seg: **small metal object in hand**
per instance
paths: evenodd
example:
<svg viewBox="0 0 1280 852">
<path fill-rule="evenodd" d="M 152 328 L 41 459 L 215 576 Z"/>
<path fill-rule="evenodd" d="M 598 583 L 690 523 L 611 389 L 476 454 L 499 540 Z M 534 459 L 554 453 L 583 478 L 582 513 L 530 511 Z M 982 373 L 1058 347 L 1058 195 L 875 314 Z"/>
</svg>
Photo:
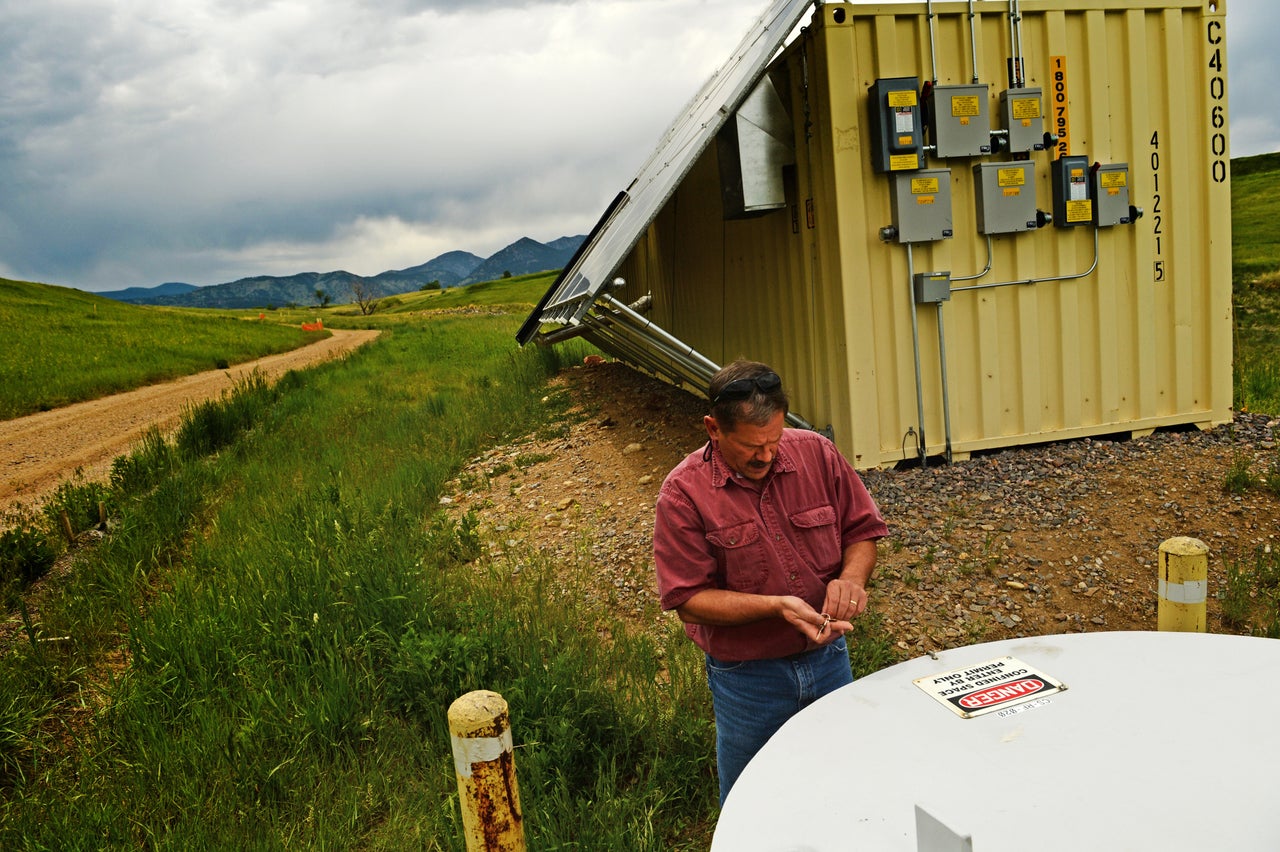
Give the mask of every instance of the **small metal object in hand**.
<svg viewBox="0 0 1280 852">
<path fill-rule="evenodd" d="M 821 613 L 824 620 L 818 629 L 817 636 L 821 637 L 832 620 L 832 616 L 826 613 Z"/>
</svg>

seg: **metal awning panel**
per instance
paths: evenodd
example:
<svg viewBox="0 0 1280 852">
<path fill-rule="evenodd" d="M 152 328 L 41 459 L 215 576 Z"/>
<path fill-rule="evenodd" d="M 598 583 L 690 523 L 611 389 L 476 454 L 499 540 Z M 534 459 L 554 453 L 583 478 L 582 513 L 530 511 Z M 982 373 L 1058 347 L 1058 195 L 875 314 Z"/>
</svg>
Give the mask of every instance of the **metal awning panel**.
<svg viewBox="0 0 1280 852">
<path fill-rule="evenodd" d="M 586 240 L 516 334 L 522 345 L 533 339 L 542 324 L 577 325 L 649 225 L 729 117 L 739 108 L 813 0 L 776 0 L 754 24 L 732 54 L 680 112 L 629 186 L 617 195 Z"/>
</svg>

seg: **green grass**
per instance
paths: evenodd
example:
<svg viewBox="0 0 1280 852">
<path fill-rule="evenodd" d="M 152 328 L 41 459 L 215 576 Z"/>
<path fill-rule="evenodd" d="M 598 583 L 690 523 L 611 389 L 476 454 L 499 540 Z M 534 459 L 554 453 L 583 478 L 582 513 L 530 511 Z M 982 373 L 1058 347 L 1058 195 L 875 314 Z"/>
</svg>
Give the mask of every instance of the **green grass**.
<svg viewBox="0 0 1280 852">
<path fill-rule="evenodd" d="M 606 610 L 560 593 L 552 576 L 564 566 L 533 554 L 518 576 L 468 561 L 478 550 L 473 522 L 444 515 L 437 502 L 444 484 L 475 452 L 566 416 L 545 402 L 545 377 L 560 365 L 551 350 L 514 348 L 520 314 L 498 312 L 410 321 L 389 317 L 383 336 L 348 359 L 288 376 L 273 388 L 247 380 L 220 403 L 226 414 L 191 413 L 172 446 L 156 436 L 112 471 L 111 535 L 44 599 L 29 632 L 0 661 L 0 848 L 17 849 L 127 847 L 461 849 L 458 803 L 445 712 L 452 699 L 475 688 L 495 689 L 511 703 L 520 787 L 531 847 L 648 849 L 705 848 L 715 794 L 710 708 L 696 651 L 677 629 L 664 638 L 602 643 L 589 624 L 625 634 Z"/>
<path fill-rule="evenodd" d="M 322 335 L 268 322 L 246 322 L 232 316 L 130 305 L 68 288 L 0 279 L 0 327 L 5 330 L 4 346 L 0 347 L 0 421 L 201 371 L 217 369 L 297 347 Z"/>
<path fill-rule="evenodd" d="M 1234 160 L 1232 164 L 1233 294 L 1235 324 L 1234 405 L 1239 409 L 1280 415 L 1280 195 L 1275 191 L 1280 184 L 1280 153 Z"/>
<path fill-rule="evenodd" d="M 1280 638 L 1280 551 L 1265 544 L 1254 551 L 1252 563 L 1228 563 L 1225 567 L 1225 585 L 1217 594 L 1221 602 L 1224 621 L 1229 627 L 1247 634 L 1275 639 Z"/>
</svg>

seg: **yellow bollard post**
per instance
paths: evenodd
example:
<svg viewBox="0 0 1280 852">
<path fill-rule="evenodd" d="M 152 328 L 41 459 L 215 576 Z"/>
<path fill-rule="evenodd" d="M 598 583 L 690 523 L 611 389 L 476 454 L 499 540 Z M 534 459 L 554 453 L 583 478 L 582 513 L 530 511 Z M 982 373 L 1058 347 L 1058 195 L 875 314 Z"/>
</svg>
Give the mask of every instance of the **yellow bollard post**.
<svg viewBox="0 0 1280 852">
<path fill-rule="evenodd" d="M 1158 630 L 1177 632 L 1206 632 L 1208 546 L 1198 539 L 1181 536 L 1168 539 L 1159 546 L 1158 558 Z"/>
<path fill-rule="evenodd" d="M 468 852 L 524 852 L 525 844 L 515 769 L 508 705 L 500 694 L 486 690 L 477 690 L 457 698 L 447 712 Z"/>
</svg>

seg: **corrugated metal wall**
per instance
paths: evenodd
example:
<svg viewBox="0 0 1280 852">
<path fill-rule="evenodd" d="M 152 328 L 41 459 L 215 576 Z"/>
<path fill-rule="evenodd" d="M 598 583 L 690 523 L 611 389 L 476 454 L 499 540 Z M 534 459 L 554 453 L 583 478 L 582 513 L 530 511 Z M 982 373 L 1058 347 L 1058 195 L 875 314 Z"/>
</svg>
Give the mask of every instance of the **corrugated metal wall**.
<svg viewBox="0 0 1280 852">
<path fill-rule="evenodd" d="M 925 4 L 864 6 L 827 4 L 777 62 L 787 67 L 797 160 L 784 209 L 752 219 L 727 221 L 722 214 L 715 146 L 710 147 L 623 266 L 630 293 L 654 292 L 654 320 L 717 362 L 744 355 L 775 363 L 791 388 L 796 410 L 819 427 L 831 424 L 839 447 L 861 468 L 916 456 L 913 436 L 922 419 L 930 455 L 942 452 L 948 436 L 954 454 L 1028 442 L 1230 420 L 1231 393 L 1230 214 L 1224 2 L 1095 2 L 1020 2 L 1024 86 L 1042 88 L 1046 127 L 1063 126 L 1069 153 L 1102 163 L 1128 163 L 1130 200 L 1146 212 L 1137 223 L 1098 229 L 1096 268 L 1092 227 L 1047 228 L 993 237 L 990 271 L 985 238 L 978 233 L 972 165 L 1010 157 L 929 159 L 928 168 L 951 168 L 953 238 L 912 244 L 909 260 L 915 272 L 946 270 L 957 280 L 949 303 L 916 306 L 921 383 L 917 391 L 907 246 L 880 240 L 879 230 L 891 222 L 889 178 L 871 168 L 868 88 L 877 78 L 913 76 L 943 84 L 989 83 L 991 122 L 998 125 L 998 95 L 1008 84 L 1008 60 L 1015 51 L 1008 3 L 975 2 L 972 37 L 968 3 L 933 3 L 933 42 Z M 1033 152 L 1037 208 L 1051 211 L 1050 152 Z M 939 314 L 943 323 L 949 419 L 943 416 L 944 357 L 939 344 Z M 1065 92 L 1065 114 L 1054 113 L 1054 95 Z"/>
</svg>

